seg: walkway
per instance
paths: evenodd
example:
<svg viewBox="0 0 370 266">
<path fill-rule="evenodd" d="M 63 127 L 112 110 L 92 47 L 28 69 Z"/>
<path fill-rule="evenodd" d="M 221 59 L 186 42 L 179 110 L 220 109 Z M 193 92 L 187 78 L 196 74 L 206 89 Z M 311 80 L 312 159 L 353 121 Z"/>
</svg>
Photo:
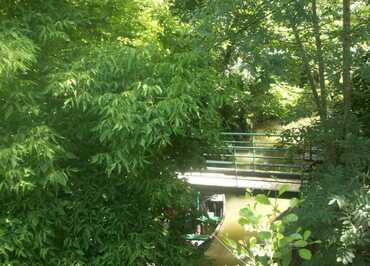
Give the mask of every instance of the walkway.
<svg viewBox="0 0 370 266">
<path fill-rule="evenodd" d="M 301 184 L 301 181 L 296 179 L 287 179 L 279 178 L 263 177 L 241 176 L 236 176 L 219 173 L 195 172 L 188 172 L 190 173 L 178 174 L 178 178 L 184 179 L 192 185 L 197 186 L 202 186 L 210 188 L 224 188 L 253 189 L 274 191 L 278 191 L 281 186 L 286 185 L 288 186 L 288 191 L 293 192 L 299 192 Z"/>
</svg>

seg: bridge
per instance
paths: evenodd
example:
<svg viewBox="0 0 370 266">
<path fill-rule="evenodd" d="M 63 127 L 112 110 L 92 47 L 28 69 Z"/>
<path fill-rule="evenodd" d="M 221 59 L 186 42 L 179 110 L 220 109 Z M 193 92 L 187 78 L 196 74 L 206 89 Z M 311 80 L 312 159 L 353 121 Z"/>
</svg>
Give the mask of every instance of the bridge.
<svg viewBox="0 0 370 266">
<path fill-rule="evenodd" d="M 299 192 L 305 172 L 312 165 L 314 154 L 311 146 L 299 147 L 294 143 L 283 141 L 284 136 L 280 134 L 260 132 L 254 133 L 234 133 L 222 133 L 223 141 L 210 152 L 204 155 L 206 159 L 206 168 L 199 170 L 192 170 L 188 172 L 178 174 L 179 178 L 187 180 L 192 186 L 202 188 L 210 188 L 222 190 L 229 189 L 251 189 L 276 191 L 285 184 L 290 192 Z"/>
</svg>

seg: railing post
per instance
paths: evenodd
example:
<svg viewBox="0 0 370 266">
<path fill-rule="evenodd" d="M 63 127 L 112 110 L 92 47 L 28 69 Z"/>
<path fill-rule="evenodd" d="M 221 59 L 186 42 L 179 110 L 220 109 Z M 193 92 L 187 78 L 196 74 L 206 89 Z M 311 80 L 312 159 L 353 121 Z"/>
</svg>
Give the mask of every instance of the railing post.
<svg viewBox="0 0 370 266">
<path fill-rule="evenodd" d="M 234 144 L 233 146 L 233 152 L 234 164 L 234 168 L 235 178 L 237 178 L 237 173 L 238 175 L 237 168 L 237 163 L 236 150 Z"/>
<path fill-rule="evenodd" d="M 234 167 L 234 171 L 235 177 L 236 187 L 239 187 L 238 180 L 237 162 L 236 151 L 234 144 L 233 147 L 233 151 Z"/>
<path fill-rule="evenodd" d="M 256 155 L 255 148 L 255 136 L 253 133 L 252 138 L 252 151 L 253 157 L 252 166 L 253 170 L 257 170 L 255 168 L 255 159 Z"/>
</svg>

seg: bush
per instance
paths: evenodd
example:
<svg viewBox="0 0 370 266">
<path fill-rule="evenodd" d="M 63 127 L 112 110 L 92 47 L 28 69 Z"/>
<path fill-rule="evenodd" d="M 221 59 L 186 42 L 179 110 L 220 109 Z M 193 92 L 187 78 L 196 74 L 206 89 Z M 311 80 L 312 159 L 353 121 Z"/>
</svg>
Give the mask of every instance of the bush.
<svg viewBox="0 0 370 266">
<path fill-rule="evenodd" d="M 247 231 L 254 235 L 247 240 L 242 240 L 238 242 L 228 239 L 226 241 L 233 250 L 235 255 L 247 265 L 255 265 L 259 266 L 268 265 L 280 265 L 287 266 L 291 264 L 294 258 L 294 254 L 298 254 L 299 257 L 304 260 L 311 260 L 312 254 L 308 247 L 313 244 L 319 243 L 321 241 L 311 241 L 311 231 L 302 229 L 300 226 L 293 232 L 288 232 L 286 227 L 296 225 L 299 217 L 293 213 L 280 211 L 278 207 L 278 197 L 282 196 L 288 188 L 284 185 L 280 189 L 274 201 L 263 194 L 257 194 L 254 198 L 249 191 L 246 196 L 253 200 L 247 207 L 240 210 L 240 218 L 239 223 L 245 227 Z M 258 213 L 257 208 L 258 205 L 263 205 L 271 207 L 271 213 L 264 215 Z M 290 208 L 295 208 L 300 205 L 301 200 L 293 197 L 290 201 Z"/>
</svg>

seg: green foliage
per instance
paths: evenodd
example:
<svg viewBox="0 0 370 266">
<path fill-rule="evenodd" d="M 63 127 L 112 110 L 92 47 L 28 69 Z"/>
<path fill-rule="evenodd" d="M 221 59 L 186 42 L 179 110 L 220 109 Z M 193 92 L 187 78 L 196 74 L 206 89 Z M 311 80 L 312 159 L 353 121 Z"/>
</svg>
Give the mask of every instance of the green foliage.
<svg viewBox="0 0 370 266">
<path fill-rule="evenodd" d="M 121 46 L 116 47 L 105 47 L 96 51 L 91 58 L 84 59 L 83 65 L 78 59 L 76 72 L 71 71 L 53 74 L 56 80 L 49 89 L 60 99 L 64 102 L 64 108 L 68 109 L 79 108 L 83 111 L 93 113 L 100 118 L 95 125 L 91 124 L 93 130 L 99 137 L 99 142 L 110 152 L 101 152 L 93 156 L 92 162 L 101 164 L 105 166 L 109 174 L 113 171 L 132 171 L 143 166 L 148 159 L 160 156 L 153 152 L 167 147 L 175 136 L 179 138 L 184 137 L 191 132 L 192 138 L 201 140 L 208 138 L 203 130 L 210 125 L 217 125 L 217 115 L 214 110 L 217 103 L 210 97 L 213 89 L 209 84 L 215 77 L 209 68 L 207 72 L 201 68 L 207 69 L 207 62 L 202 61 L 198 54 L 186 53 L 180 53 L 173 55 L 162 55 L 156 50 L 142 50 Z M 98 62 L 92 68 L 90 62 Z M 127 142 L 124 146 L 118 144 Z M 130 142 L 125 141 L 130 138 Z"/>
<path fill-rule="evenodd" d="M 320 79 L 318 68 L 321 59 L 324 66 L 324 79 L 322 83 L 326 86 L 327 99 L 329 108 L 333 108 L 337 103 L 342 101 L 341 68 L 342 60 L 341 23 L 342 1 L 316 1 L 319 29 L 318 36 L 321 41 L 321 55 L 318 59 L 318 49 L 314 32 L 314 18 L 311 7 L 314 1 L 308 0 L 275 2 L 260 0 L 217 1 L 172 1 L 171 10 L 194 29 L 194 37 L 199 49 L 206 50 L 214 58 L 225 77 L 225 90 L 229 96 L 221 112 L 225 120 L 224 124 L 232 129 L 246 130 L 258 123 L 267 119 L 282 119 L 290 121 L 299 118 L 317 114 L 318 108 L 310 83 L 310 76 L 312 76 L 313 86 L 319 87 Z M 368 49 L 368 18 L 369 8 L 366 1 L 357 1 L 353 4 L 351 20 L 352 29 L 353 67 L 364 69 L 363 58 Z M 274 92 L 274 87 L 287 83 L 299 95 L 297 104 L 292 103 L 286 107 L 280 96 Z M 304 52 L 304 56 L 294 34 L 294 27 L 300 37 Z M 319 90 L 316 97 L 320 98 Z"/>
<path fill-rule="evenodd" d="M 301 34 L 309 66 L 317 83 L 317 62 L 310 9 L 311 1 L 202 1 L 73 0 L 25 1 L 2 0 L 0 11 L 0 265 L 81 265 L 199 265 L 196 252 L 182 237 L 191 231 L 193 204 L 191 188 L 176 178 L 176 172 L 201 167 L 209 143 L 214 143 L 222 120 L 225 128 L 246 130 L 259 121 L 277 118 L 292 119 L 292 115 L 313 114 L 312 94 L 308 93 L 308 76 L 292 30 L 292 20 Z M 340 33 L 341 1 L 318 1 L 326 73 L 325 79 L 331 101 L 328 121 L 289 135 L 288 139 L 299 142 L 302 152 L 309 141 L 319 152 L 318 159 L 335 165 L 314 173 L 299 215 L 291 213 L 269 224 L 251 209 L 243 209 L 241 222 L 255 226 L 259 232 L 251 244 L 257 253 L 251 254 L 265 264 L 270 259 L 287 263 L 294 248 L 303 259 L 311 259 L 311 254 L 307 247 L 311 233 L 307 231 L 286 231 L 285 225 L 305 224 L 312 229 L 312 238 L 324 238 L 325 249 L 316 252 L 309 263 L 325 256 L 330 266 L 336 264 L 336 254 L 341 262 L 358 262 L 367 258 L 365 221 L 368 209 L 360 188 L 368 185 L 369 148 L 368 119 L 368 57 L 369 7 L 364 0 L 353 4 L 352 24 L 354 77 L 353 118 L 349 125 L 342 125 L 341 51 Z M 260 195 L 255 198 L 261 205 L 275 205 L 267 196 Z M 295 90 L 307 94 L 296 98 L 296 104 L 287 101 Z M 334 198 L 342 200 L 347 203 L 337 208 L 327 203 Z M 291 200 L 291 207 L 298 206 L 299 200 Z M 272 244 L 274 252 L 264 250 Z M 259 257 L 257 249 L 266 254 Z M 296 106 L 296 112 L 287 110 Z"/>
<path fill-rule="evenodd" d="M 361 233 L 363 229 L 368 232 L 366 222 L 362 219 L 354 221 L 353 217 L 367 216 L 368 201 L 362 190 L 367 190 L 369 182 L 368 170 L 370 159 L 368 152 L 370 140 L 364 135 L 361 124 L 357 122 L 357 118 L 352 116 L 350 131 L 344 138 L 343 123 L 340 114 L 336 114 L 325 122 L 311 126 L 289 131 L 287 135 L 287 141 L 298 143 L 298 147 L 303 150 L 308 146 L 314 148 L 313 159 L 317 162 L 321 161 L 322 165 L 312 167 L 313 172 L 309 176 L 308 181 L 303 187 L 303 192 L 305 196 L 305 200 L 296 212 L 301 218 L 299 224 L 303 227 L 308 227 L 312 229 L 313 237 L 323 240 L 324 244 L 312 260 L 312 265 L 335 265 L 352 263 L 356 265 L 363 265 L 368 258 L 366 250 L 368 245 L 367 238 L 367 233 Z M 334 202 L 340 202 L 339 208 L 334 207 Z M 356 212 L 357 208 L 361 215 Z"/>
<path fill-rule="evenodd" d="M 362 191 L 346 197 L 340 196 L 334 197 L 328 204 L 337 204 L 340 210 L 341 230 L 339 238 L 340 242 L 340 246 L 338 250 L 337 261 L 346 264 L 352 263 L 358 253 L 362 256 L 366 256 L 365 253 L 370 244 L 370 191 Z"/>
<path fill-rule="evenodd" d="M 274 200 L 269 199 L 265 194 L 257 194 L 254 198 L 248 191 L 246 196 L 256 202 L 250 203 L 247 207 L 240 210 L 240 218 L 239 223 L 245 227 L 247 231 L 253 234 L 248 240 L 241 240 L 237 242 L 227 239 L 226 241 L 233 251 L 236 256 L 245 262 L 245 265 L 290 265 L 297 249 L 299 257 L 304 260 L 311 260 L 312 252 L 306 247 L 321 241 L 313 241 L 310 239 L 311 231 L 302 229 L 301 227 L 297 228 L 293 233 L 289 233 L 285 228 L 296 224 L 298 220 L 298 216 L 290 212 L 281 212 L 278 207 L 278 197 L 282 196 L 287 190 L 287 186 L 282 186 L 279 190 L 278 194 Z M 272 209 L 271 213 L 265 215 L 259 214 L 257 208 L 259 204 L 268 206 Z M 297 202 L 302 201 L 293 197 L 290 201 L 290 206 L 297 207 Z"/>
<path fill-rule="evenodd" d="M 176 178 L 176 171 L 201 166 L 207 143 L 215 138 L 219 124 L 217 110 L 220 99 L 216 87 L 218 75 L 206 54 L 191 50 L 190 46 L 180 49 L 168 49 L 169 42 L 174 47 L 187 41 L 181 36 L 174 37 L 176 28 L 186 33 L 187 29 L 168 14 L 166 5 L 158 6 L 151 2 L 83 0 L 77 1 L 3 1 L 0 10 L 0 208 L 0 265 L 177 265 L 198 265 L 199 254 L 183 237 L 193 231 L 194 196 L 188 185 Z M 174 28 L 166 28 L 168 38 L 160 39 L 164 26 L 160 22 L 173 22 Z"/>
<path fill-rule="evenodd" d="M 353 85 L 354 89 L 353 96 L 353 111 L 363 126 L 362 130 L 363 130 L 365 134 L 369 137 L 370 133 L 368 125 L 368 121 L 370 121 L 370 112 L 369 108 L 370 104 L 370 54 L 368 51 L 362 58 L 360 57 L 358 65 L 354 71 L 353 78 Z"/>
<path fill-rule="evenodd" d="M 322 248 L 316 252 L 311 265 L 336 265 L 340 262 L 347 264 L 350 262 L 356 265 L 366 265 L 365 261 L 368 260 L 367 247 L 368 249 L 368 224 L 369 206 L 368 199 L 369 195 L 361 187 L 361 176 L 355 176 L 359 174 L 350 170 L 342 166 L 343 167 L 320 167 L 311 178 L 311 182 L 303 187 L 303 192 L 305 196 L 305 200 L 296 211 L 297 215 L 301 218 L 299 221 L 299 226 L 312 228 L 312 235 L 314 239 L 321 239 L 323 242 Z"/>
</svg>

